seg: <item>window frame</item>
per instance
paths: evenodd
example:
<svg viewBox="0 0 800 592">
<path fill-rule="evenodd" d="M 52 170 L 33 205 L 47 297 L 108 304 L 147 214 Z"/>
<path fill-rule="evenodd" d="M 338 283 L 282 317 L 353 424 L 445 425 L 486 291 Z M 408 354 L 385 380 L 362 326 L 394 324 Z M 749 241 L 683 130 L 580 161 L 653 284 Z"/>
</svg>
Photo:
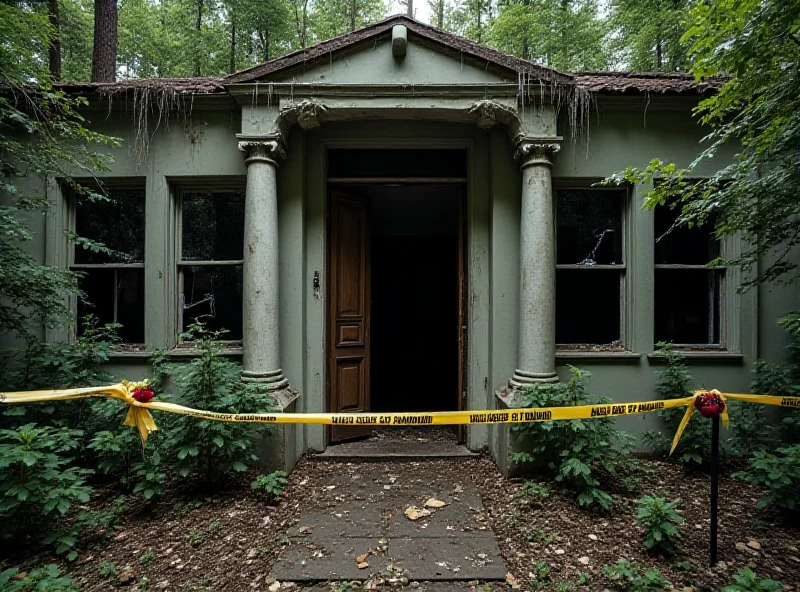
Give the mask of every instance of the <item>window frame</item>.
<svg viewBox="0 0 800 592">
<path fill-rule="evenodd" d="M 98 192 L 105 191 L 110 193 L 116 190 L 128 192 L 141 192 L 144 199 L 144 208 L 145 226 L 147 222 L 147 197 L 146 180 L 142 178 L 115 177 L 108 179 L 91 179 L 73 178 L 72 182 Z M 73 241 L 69 240 L 66 252 L 66 264 L 68 270 L 81 272 L 95 269 L 114 270 L 115 287 L 118 269 L 142 269 L 142 281 L 146 283 L 146 240 L 142 255 L 143 261 L 136 263 L 75 263 L 75 252 L 78 247 Z M 73 235 L 76 234 L 78 211 L 77 198 L 71 185 L 64 180 L 57 182 L 66 207 L 67 221 L 65 230 Z M 145 300 L 143 304 L 144 309 L 142 330 L 143 342 L 119 342 L 113 346 L 121 351 L 146 351 L 148 342 L 146 288 L 143 287 Z M 78 297 L 75 296 L 69 306 L 76 325 L 68 333 L 69 343 L 75 343 L 79 337 L 80 319 L 78 319 Z M 117 322 L 117 295 L 114 291 L 113 296 L 114 321 Z M 146 229 L 142 228 L 142 234 L 145 235 Z"/>
<path fill-rule="evenodd" d="M 232 179 L 208 184 L 195 182 L 191 183 L 182 183 L 176 186 L 174 192 L 175 214 L 175 253 L 174 258 L 175 280 L 175 296 L 172 300 L 176 308 L 174 339 L 175 346 L 173 349 L 178 351 L 191 349 L 192 343 L 182 339 L 184 315 L 184 269 L 188 267 L 235 267 L 244 265 L 244 259 L 230 260 L 183 260 L 183 203 L 186 195 L 193 193 L 223 193 L 246 192 L 246 182 Z M 227 339 L 221 341 L 225 348 L 231 350 L 239 350 L 243 348 L 243 339 Z M 244 308 L 244 299 L 242 299 L 242 313 Z"/>
<path fill-rule="evenodd" d="M 603 180 L 600 178 L 574 180 L 554 179 L 552 185 L 554 204 L 553 210 L 554 238 L 554 254 L 556 277 L 559 270 L 612 271 L 619 272 L 619 338 L 620 348 L 607 347 L 610 344 L 576 343 L 556 343 L 556 354 L 566 354 L 580 352 L 602 354 L 632 352 L 629 343 L 628 301 L 630 286 L 629 277 L 629 262 L 632 256 L 629 251 L 632 216 L 629 211 L 633 193 L 630 185 L 607 187 L 601 187 L 594 185 Z M 569 190 L 580 191 L 614 192 L 624 194 L 620 205 L 621 245 L 622 263 L 618 264 L 583 265 L 579 263 L 558 264 L 558 193 Z M 557 302 L 557 284 L 554 288 Z M 558 312 L 556 305 L 556 317 Z"/>
<path fill-rule="evenodd" d="M 693 351 L 726 352 L 732 351 L 730 347 L 730 323 L 731 307 L 729 289 L 731 271 L 729 266 L 718 266 L 710 267 L 706 264 L 656 263 L 656 245 L 660 237 L 656 235 L 656 216 L 659 208 L 669 209 L 668 205 L 662 205 L 652 209 L 653 243 L 653 292 L 654 296 L 652 321 L 653 325 L 653 347 L 659 342 L 655 334 L 656 320 L 655 292 L 656 276 L 659 270 L 665 271 L 670 270 L 701 270 L 718 276 L 719 288 L 718 307 L 719 343 L 670 343 L 675 349 L 689 352 Z M 729 239 L 717 239 L 719 250 L 718 257 L 724 259 L 729 257 L 731 249 L 731 243 Z M 713 330 L 710 318 L 706 333 L 710 335 Z"/>
</svg>

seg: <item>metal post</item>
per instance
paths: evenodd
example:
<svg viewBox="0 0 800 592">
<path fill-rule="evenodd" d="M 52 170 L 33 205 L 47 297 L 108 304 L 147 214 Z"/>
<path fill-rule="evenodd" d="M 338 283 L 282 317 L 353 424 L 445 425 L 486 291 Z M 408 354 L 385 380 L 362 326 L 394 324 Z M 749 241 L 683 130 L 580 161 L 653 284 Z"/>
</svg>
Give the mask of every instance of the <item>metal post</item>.
<svg viewBox="0 0 800 592">
<path fill-rule="evenodd" d="M 720 419 L 718 415 L 712 418 L 711 464 L 710 483 L 710 538 L 709 543 L 710 565 L 713 566 L 717 564 L 717 544 L 718 522 L 718 499 L 719 477 L 719 450 L 720 428 Z"/>
</svg>

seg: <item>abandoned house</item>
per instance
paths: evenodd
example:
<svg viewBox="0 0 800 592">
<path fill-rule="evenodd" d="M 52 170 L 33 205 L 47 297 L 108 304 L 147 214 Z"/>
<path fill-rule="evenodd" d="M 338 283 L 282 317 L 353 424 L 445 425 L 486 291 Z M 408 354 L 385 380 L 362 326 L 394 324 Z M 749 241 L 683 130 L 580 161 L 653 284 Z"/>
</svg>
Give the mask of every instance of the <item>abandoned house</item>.
<svg viewBox="0 0 800 592">
<path fill-rule="evenodd" d="M 598 187 L 597 181 L 628 166 L 645 166 L 654 156 L 686 166 L 698 153 L 704 132 L 690 112 L 719 82 L 696 82 L 687 74 L 560 73 L 479 45 L 400 15 L 224 78 L 135 80 L 106 84 L 66 84 L 61 88 L 89 99 L 87 114 L 93 129 L 123 139 L 111 170 L 100 174 L 111 202 L 77 203 L 55 178 L 45 184 L 53 212 L 34 224 L 41 261 L 86 272 L 80 284 L 93 306 L 73 302 L 76 319 L 91 311 L 103 322 L 121 322 L 124 345 L 114 356 L 111 372 L 135 380 L 149 372 L 148 350 L 165 347 L 176 360 L 193 354 L 179 336 L 195 319 L 227 332 L 227 354 L 243 362 L 243 380 L 258 381 L 277 392 L 288 411 L 309 412 L 411 411 L 502 408 L 514 388 L 566 378 L 571 364 L 592 372 L 590 390 L 621 402 L 653 399 L 662 358 L 654 354 L 658 341 L 671 341 L 685 351 L 698 385 L 747 393 L 755 359 L 784 360 L 788 339 L 774 321 L 800 305 L 797 292 L 764 285 L 739 295 L 740 269 L 704 266 L 719 254 L 735 254 L 742 246 L 735 241 L 716 241 L 708 229 L 677 230 L 661 238 L 674 220 L 675 210 L 641 208 L 646 187 Z M 359 435 L 357 428 L 298 425 L 278 430 L 282 462 L 291 467 L 299 456 Z M 507 467 L 509 428 L 477 425 L 458 430 L 469 449 L 489 448 L 502 467 Z M 100 240 L 120 254 L 115 259 L 73 247 L 64 230 Z M 654 414 L 619 419 L 620 427 L 635 433 L 656 425 Z M 48 330 L 48 340 L 71 340 L 82 329 L 78 320 L 71 329 Z M 733 158 L 734 146 L 717 158 Z M 144 232 L 118 233 L 125 226 Z"/>
</svg>

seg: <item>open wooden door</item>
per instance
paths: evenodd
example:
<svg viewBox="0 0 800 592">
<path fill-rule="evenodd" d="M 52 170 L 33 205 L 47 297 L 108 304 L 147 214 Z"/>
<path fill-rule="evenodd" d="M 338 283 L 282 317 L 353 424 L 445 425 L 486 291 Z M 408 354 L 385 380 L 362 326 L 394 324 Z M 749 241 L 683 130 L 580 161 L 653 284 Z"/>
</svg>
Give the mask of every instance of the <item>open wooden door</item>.
<svg viewBox="0 0 800 592">
<path fill-rule="evenodd" d="M 370 405 L 369 348 L 370 294 L 369 229 L 368 200 L 334 190 L 331 196 L 329 239 L 329 251 L 328 378 L 328 391 L 331 412 L 354 413 L 369 411 Z M 335 442 L 369 435 L 373 431 L 370 426 L 345 426 L 333 425 L 330 432 L 330 441 Z"/>
</svg>

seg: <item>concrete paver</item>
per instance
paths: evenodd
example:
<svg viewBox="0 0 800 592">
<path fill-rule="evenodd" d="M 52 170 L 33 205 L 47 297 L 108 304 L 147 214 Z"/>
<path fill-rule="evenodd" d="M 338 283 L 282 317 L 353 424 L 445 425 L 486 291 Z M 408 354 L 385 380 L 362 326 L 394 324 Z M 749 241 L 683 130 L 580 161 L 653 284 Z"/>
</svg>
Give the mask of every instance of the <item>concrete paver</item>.
<svg viewBox="0 0 800 592">
<path fill-rule="evenodd" d="M 457 463 L 443 463 L 441 471 L 431 462 L 394 461 L 389 463 L 337 463 L 333 468 L 325 462 L 324 479 L 315 483 L 307 499 L 301 500 L 299 521 L 287 531 L 290 543 L 283 549 L 270 574 L 276 580 L 311 584 L 324 581 L 367 580 L 376 576 L 405 578 L 419 583 L 416 589 L 437 592 L 464 590 L 464 582 L 504 580 L 507 570 L 477 490 L 457 469 Z M 430 498 L 445 502 L 443 507 L 430 509 L 431 514 L 411 521 L 404 513 L 411 505 L 421 509 Z M 357 559 L 364 554 L 367 565 L 359 568 Z M 462 583 L 450 587 L 445 582 Z"/>
</svg>

